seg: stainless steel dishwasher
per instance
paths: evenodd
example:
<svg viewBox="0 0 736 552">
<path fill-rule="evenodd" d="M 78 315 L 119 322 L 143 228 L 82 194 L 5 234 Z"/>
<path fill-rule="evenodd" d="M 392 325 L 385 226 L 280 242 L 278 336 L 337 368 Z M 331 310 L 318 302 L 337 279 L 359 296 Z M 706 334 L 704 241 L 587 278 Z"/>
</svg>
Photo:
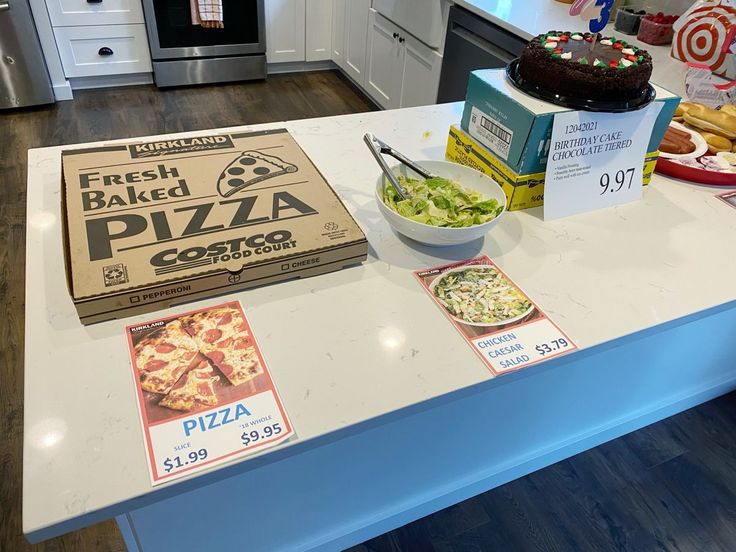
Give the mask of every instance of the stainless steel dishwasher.
<svg viewBox="0 0 736 552">
<path fill-rule="evenodd" d="M 0 0 L 0 109 L 12 108 L 51 103 L 55 101 L 53 92 L 28 0 Z"/>
<path fill-rule="evenodd" d="M 528 41 L 517 36 L 488 21 L 481 18 L 458 6 L 452 6 L 449 15 L 446 40 L 438 94 L 438 103 L 464 100 L 469 73 L 474 70 L 488 68 L 503 68 L 511 61 L 520 55 L 522 50 Z"/>
</svg>

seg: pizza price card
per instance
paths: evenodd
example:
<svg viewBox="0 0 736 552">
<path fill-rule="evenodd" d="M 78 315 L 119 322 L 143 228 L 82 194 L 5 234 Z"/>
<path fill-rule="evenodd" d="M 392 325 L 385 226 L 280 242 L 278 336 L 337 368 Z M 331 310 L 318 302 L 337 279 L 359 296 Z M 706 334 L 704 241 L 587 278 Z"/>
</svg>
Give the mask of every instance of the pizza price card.
<svg viewBox="0 0 736 552">
<path fill-rule="evenodd" d="M 487 255 L 465 261 L 415 272 L 415 276 L 452 323 L 494 375 L 501 375 L 571 351 L 578 347 Z"/>
<path fill-rule="evenodd" d="M 126 327 L 141 421 L 145 438 L 150 476 L 153 485 L 196 472 L 283 442 L 294 433 L 241 306 L 237 301 L 209 308 Z"/>
</svg>

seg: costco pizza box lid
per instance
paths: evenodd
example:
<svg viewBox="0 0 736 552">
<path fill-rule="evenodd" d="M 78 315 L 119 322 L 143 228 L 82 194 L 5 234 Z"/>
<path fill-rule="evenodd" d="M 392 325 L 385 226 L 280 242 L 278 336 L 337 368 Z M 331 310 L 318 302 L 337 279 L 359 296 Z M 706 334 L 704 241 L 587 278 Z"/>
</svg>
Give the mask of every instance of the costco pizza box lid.
<svg viewBox="0 0 736 552">
<path fill-rule="evenodd" d="M 367 239 L 330 186 L 286 129 L 234 134 L 218 134 L 152 142 L 140 142 L 62 152 L 65 262 L 69 289 L 83 324 L 142 313 L 197 299 L 297 277 L 320 274 L 364 261 L 367 256 Z"/>
</svg>

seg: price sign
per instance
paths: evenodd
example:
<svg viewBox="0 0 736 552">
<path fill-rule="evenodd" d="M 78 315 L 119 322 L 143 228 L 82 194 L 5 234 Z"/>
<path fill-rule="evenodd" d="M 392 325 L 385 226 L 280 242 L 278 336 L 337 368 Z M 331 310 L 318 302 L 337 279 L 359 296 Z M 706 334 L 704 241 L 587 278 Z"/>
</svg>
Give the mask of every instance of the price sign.
<svg viewBox="0 0 736 552">
<path fill-rule="evenodd" d="M 576 349 L 576 345 L 547 316 L 487 255 L 472 259 L 440 267 L 415 272 L 416 276 L 444 313 L 492 372 L 497 375 L 507 373 Z"/>
<path fill-rule="evenodd" d="M 294 434 L 240 303 L 232 302 L 201 310 L 126 327 L 142 427 L 145 439 L 151 479 L 153 485 L 198 471 L 282 442 Z"/>
<path fill-rule="evenodd" d="M 640 110 L 626 113 L 597 113 L 578 111 L 563 112 L 555 115 L 550 150 L 545 179 L 544 219 L 549 220 L 641 199 L 643 179 L 643 165 L 653 127 L 662 105 L 655 102 Z"/>
</svg>

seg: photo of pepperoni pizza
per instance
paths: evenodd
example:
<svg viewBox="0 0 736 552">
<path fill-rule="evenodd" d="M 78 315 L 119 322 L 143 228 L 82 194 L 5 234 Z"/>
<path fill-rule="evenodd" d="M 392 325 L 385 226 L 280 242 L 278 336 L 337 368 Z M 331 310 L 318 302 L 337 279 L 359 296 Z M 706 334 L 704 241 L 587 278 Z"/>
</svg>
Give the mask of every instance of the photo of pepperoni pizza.
<svg viewBox="0 0 736 552">
<path fill-rule="evenodd" d="M 159 421 L 186 412 L 191 412 L 227 403 L 263 390 L 271 384 L 265 376 L 260 357 L 239 303 L 233 302 L 208 309 L 128 328 L 133 359 L 149 422 Z"/>
<path fill-rule="evenodd" d="M 259 362 L 245 322 L 239 310 L 228 306 L 192 316 L 189 320 L 183 321 L 188 332 L 196 342 L 199 349 L 223 374 L 233 385 L 240 385 L 263 373 Z"/>
</svg>

